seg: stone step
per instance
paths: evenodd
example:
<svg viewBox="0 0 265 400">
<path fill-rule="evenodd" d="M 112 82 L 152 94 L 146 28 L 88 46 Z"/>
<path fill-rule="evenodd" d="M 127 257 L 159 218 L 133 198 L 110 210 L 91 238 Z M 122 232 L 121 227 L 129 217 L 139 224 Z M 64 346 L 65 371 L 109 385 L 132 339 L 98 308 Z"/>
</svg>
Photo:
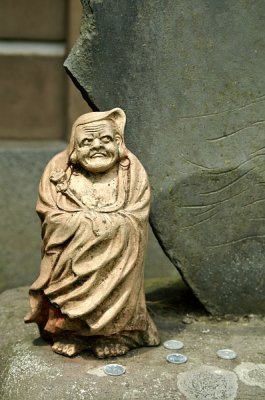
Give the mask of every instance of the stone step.
<svg viewBox="0 0 265 400">
<path fill-rule="evenodd" d="M 151 348 L 140 348 L 118 358 L 101 360 L 97 359 L 87 352 L 75 358 L 67 358 L 53 353 L 49 344 L 40 339 L 35 324 L 23 325 L 23 318 L 28 309 L 27 288 L 10 289 L 0 295 L 0 344 L 1 348 L 0 379 L 0 398 L 6 400 L 27 400 L 31 399 L 52 400 L 141 400 L 145 399 L 160 400 L 208 399 L 231 400 L 264 399 L 265 388 L 264 345 L 264 320 L 255 317 L 242 319 L 237 321 L 223 319 L 219 321 L 208 316 L 191 301 L 192 295 L 181 297 L 182 290 L 176 285 L 169 291 L 164 290 L 161 298 L 158 292 L 147 296 L 151 310 L 163 341 L 174 339 L 182 341 L 185 347 L 178 351 L 189 358 L 186 363 L 178 365 L 167 362 L 165 356 L 176 351 L 167 349 L 162 346 Z M 103 370 L 104 366 L 110 363 L 119 363 L 127 369 L 123 376 L 106 376 Z M 238 354 L 234 360 L 219 359 L 216 354 L 218 349 L 230 348 Z M 193 315 L 189 324 L 184 319 L 187 312 Z"/>
</svg>

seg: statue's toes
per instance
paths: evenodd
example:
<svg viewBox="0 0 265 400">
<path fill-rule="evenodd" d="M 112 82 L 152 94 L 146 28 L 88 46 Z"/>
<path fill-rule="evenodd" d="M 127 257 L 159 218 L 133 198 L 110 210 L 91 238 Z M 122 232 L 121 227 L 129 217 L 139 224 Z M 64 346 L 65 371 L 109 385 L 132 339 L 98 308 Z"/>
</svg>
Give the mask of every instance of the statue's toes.
<svg viewBox="0 0 265 400">
<path fill-rule="evenodd" d="M 96 356 L 96 357 L 100 358 L 104 358 L 105 357 L 103 348 L 100 346 L 96 346 L 98 347 L 95 347 L 94 351 L 93 351 Z"/>
<path fill-rule="evenodd" d="M 69 344 L 63 347 L 65 348 L 63 350 L 64 354 L 70 357 L 71 357 L 75 356 L 78 352 L 76 346 L 73 344 Z"/>
<path fill-rule="evenodd" d="M 117 356 L 126 354 L 129 350 L 129 348 L 127 346 L 119 344 L 117 344 L 116 347 L 116 354 Z"/>
<path fill-rule="evenodd" d="M 129 349 L 127 346 L 119 344 L 110 343 L 109 345 L 103 347 L 99 346 L 95 346 L 92 350 L 96 357 L 101 358 L 114 357 L 126 354 L 129 350 Z"/>
<path fill-rule="evenodd" d="M 52 350 L 57 353 L 59 354 L 63 354 L 63 350 L 64 346 L 63 344 L 59 342 L 55 342 L 52 347 Z"/>
<path fill-rule="evenodd" d="M 112 344 L 109 346 L 110 356 L 117 356 L 117 354 L 116 345 Z"/>
<path fill-rule="evenodd" d="M 53 343 L 52 349 L 55 353 L 66 356 L 71 357 L 75 356 L 79 352 L 80 352 L 76 345 L 73 343 L 69 343 L 59 342 L 60 341 Z"/>
<path fill-rule="evenodd" d="M 111 353 L 110 350 L 111 349 L 107 346 L 105 346 L 104 349 L 104 355 L 105 357 L 109 357 Z"/>
</svg>

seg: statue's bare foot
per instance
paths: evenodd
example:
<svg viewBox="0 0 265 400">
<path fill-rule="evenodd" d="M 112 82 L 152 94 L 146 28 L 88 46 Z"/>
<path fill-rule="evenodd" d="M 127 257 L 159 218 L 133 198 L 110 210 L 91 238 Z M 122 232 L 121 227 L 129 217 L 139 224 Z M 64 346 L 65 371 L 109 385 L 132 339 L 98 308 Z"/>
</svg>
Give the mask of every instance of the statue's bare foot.
<svg viewBox="0 0 265 400">
<path fill-rule="evenodd" d="M 98 343 L 91 347 L 94 354 L 97 358 L 101 358 L 114 357 L 120 356 L 125 354 L 129 351 L 129 347 L 125 345 L 117 343 L 106 343 L 102 342 L 104 343 Z"/>
<path fill-rule="evenodd" d="M 71 357 L 75 356 L 82 352 L 86 347 L 84 344 L 76 342 L 69 342 L 62 340 L 61 341 L 57 341 L 53 343 L 52 350 L 56 353 L 66 356 Z"/>
</svg>

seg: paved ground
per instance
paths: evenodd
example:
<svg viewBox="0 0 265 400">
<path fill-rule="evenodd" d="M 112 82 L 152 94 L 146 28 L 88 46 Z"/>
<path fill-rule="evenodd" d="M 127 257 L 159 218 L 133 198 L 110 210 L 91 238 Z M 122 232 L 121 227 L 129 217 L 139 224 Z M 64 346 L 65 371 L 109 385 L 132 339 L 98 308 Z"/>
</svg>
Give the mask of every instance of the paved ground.
<svg viewBox="0 0 265 400">
<path fill-rule="evenodd" d="M 183 341 L 184 347 L 180 352 L 188 357 L 187 363 L 180 365 L 169 364 L 166 360 L 166 355 L 172 352 L 162 347 L 138 349 L 114 361 L 126 366 L 126 374 L 118 377 L 106 376 L 103 371 L 104 365 L 115 360 L 104 361 L 95 359 L 91 354 L 85 354 L 76 358 L 70 359 L 54 354 L 46 343 L 39 339 L 36 327 L 24 325 L 22 321 L 28 307 L 27 298 L 27 288 L 12 289 L 0 295 L 1 328 L 0 398 L 4 400 L 22 400 L 26 399 L 53 400 L 104 400 L 158 399 L 191 400 L 251 400 L 265 400 L 265 318 L 246 316 L 239 319 L 229 316 L 222 318 L 210 318 L 190 293 L 180 282 L 173 284 L 165 280 L 158 285 L 165 287 L 156 291 L 157 281 L 147 281 L 148 303 L 152 314 L 160 330 L 162 341 L 169 339 L 177 339 Z M 232 348 L 239 356 L 234 360 L 221 360 L 216 355 L 216 351 L 222 348 Z"/>
</svg>

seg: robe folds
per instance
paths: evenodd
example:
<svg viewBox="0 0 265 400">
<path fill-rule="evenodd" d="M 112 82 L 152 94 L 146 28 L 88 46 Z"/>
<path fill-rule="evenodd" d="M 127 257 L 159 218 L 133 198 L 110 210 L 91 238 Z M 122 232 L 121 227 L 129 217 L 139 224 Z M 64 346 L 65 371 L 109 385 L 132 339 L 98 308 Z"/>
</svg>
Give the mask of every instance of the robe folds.
<svg viewBox="0 0 265 400">
<path fill-rule="evenodd" d="M 137 158 L 131 152 L 127 152 L 127 165 L 119 164 L 117 170 L 117 188 L 115 200 L 112 204 L 88 206 L 77 197 L 69 184 L 74 174 L 86 174 L 70 165 L 68 152 L 66 150 L 53 158 L 46 167 L 40 183 L 37 211 L 42 223 L 42 257 L 40 275 L 30 288 L 31 314 L 25 322 L 39 322 L 43 302 L 48 301 L 55 309 L 60 310 L 60 316 L 70 321 L 79 321 L 82 326 L 82 334 L 86 336 L 113 335 L 130 331 L 141 331 L 146 333 L 151 325 L 153 338 L 156 330 L 146 308 L 144 290 L 144 254 L 146 249 L 148 220 L 150 199 L 150 190 L 146 173 Z M 48 316 L 43 329 L 49 330 Z M 149 345 L 158 344 L 158 341 Z"/>
</svg>

